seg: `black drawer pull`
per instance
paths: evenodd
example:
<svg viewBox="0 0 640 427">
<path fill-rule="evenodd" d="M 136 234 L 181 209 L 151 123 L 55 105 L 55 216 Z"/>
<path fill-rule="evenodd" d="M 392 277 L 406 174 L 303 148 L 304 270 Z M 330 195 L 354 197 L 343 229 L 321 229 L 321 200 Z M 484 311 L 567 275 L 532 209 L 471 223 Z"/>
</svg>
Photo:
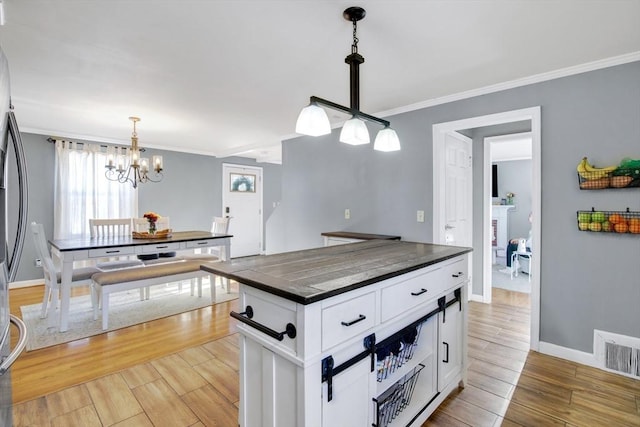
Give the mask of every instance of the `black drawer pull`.
<svg viewBox="0 0 640 427">
<path fill-rule="evenodd" d="M 156 249 L 163 249 L 168 248 L 168 245 L 163 245 L 165 246 L 156 246 Z"/>
<path fill-rule="evenodd" d="M 452 274 L 452 277 L 457 278 L 464 275 L 464 273 L 463 272 L 459 272 L 456 274 Z"/>
<path fill-rule="evenodd" d="M 422 288 L 420 291 L 416 292 L 411 292 L 411 295 L 414 296 L 418 296 L 423 294 L 427 292 L 427 289 Z"/>
<path fill-rule="evenodd" d="M 251 306 L 247 306 L 244 312 L 238 313 L 231 310 L 230 316 L 262 332 L 279 341 L 283 340 L 285 335 L 292 339 L 296 337 L 297 333 L 295 326 L 291 323 L 287 323 L 285 331 L 281 332 L 278 332 L 270 328 L 250 319 L 255 315 Z"/>
<path fill-rule="evenodd" d="M 207 242 L 197 242 L 197 245 L 206 245 L 209 243 Z"/>
<path fill-rule="evenodd" d="M 341 321 L 341 325 L 346 326 L 351 326 L 356 323 L 357 323 L 366 319 L 366 316 L 360 314 L 357 319 L 352 320 L 348 322 Z"/>
<path fill-rule="evenodd" d="M 106 251 L 107 254 L 118 253 L 120 253 L 120 250 L 109 250 L 111 251 Z"/>
<path fill-rule="evenodd" d="M 443 343 L 446 347 L 446 352 L 445 359 L 442 360 L 443 363 L 449 363 L 449 344 L 447 342 L 443 342 Z"/>
</svg>

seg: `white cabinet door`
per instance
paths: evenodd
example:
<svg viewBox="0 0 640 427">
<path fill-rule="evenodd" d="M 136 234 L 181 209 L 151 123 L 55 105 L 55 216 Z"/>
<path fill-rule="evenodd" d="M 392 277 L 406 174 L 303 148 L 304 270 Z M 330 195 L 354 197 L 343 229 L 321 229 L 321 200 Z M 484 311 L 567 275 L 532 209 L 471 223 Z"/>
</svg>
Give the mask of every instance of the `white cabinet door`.
<svg viewBox="0 0 640 427">
<path fill-rule="evenodd" d="M 448 307 L 445 311 L 438 314 L 439 318 L 438 373 L 438 391 L 443 390 L 462 369 L 462 329 L 463 315 L 458 302 Z"/>
<path fill-rule="evenodd" d="M 332 378 L 332 400 L 328 402 L 327 383 L 322 383 L 322 427 L 341 427 L 370 426 L 372 421 L 368 419 L 372 411 L 372 401 L 370 397 L 369 385 L 372 378 L 371 367 L 371 361 L 368 357 Z"/>
</svg>

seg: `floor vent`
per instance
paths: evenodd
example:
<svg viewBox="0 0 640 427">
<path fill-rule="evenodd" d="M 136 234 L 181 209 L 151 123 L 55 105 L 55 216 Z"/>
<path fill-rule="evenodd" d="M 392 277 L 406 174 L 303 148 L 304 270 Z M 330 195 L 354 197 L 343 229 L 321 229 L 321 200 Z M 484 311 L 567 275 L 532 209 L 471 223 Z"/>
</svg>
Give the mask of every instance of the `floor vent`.
<svg viewBox="0 0 640 427">
<path fill-rule="evenodd" d="M 594 330 L 594 354 L 601 368 L 627 376 L 640 379 L 640 338 L 635 338 L 597 330 Z"/>
</svg>

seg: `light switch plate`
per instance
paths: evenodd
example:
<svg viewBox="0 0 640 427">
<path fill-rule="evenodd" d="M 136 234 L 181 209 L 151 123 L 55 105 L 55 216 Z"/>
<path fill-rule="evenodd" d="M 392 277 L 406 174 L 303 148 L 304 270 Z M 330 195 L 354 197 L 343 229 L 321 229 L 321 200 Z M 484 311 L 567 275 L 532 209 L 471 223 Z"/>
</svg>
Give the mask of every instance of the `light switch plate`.
<svg viewBox="0 0 640 427">
<path fill-rule="evenodd" d="M 350 209 L 345 209 L 344 215 L 345 219 L 350 219 Z"/>
<path fill-rule="evenodd" d="M 417 222 L 423 223 L 425 221 L 424 212 L 423 210 L 418 210 L 417 213 Z"/>
</svg>

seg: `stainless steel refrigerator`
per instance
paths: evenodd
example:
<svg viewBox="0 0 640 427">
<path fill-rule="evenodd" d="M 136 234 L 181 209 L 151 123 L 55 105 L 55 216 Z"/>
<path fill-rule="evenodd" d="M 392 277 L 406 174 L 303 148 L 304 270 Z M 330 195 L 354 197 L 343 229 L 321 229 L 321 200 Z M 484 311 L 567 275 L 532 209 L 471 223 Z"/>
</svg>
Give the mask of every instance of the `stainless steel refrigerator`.
<svg viewBox="0 0 640 427">
<path fill-rule="evenodd" d="M 27 196 L 26 165 L 20 135 L 11 105 L 9 71 L 8 62 L 0 46 L 0 426 L 12 426 L 12 399 L 10 367 L 23 350 L 26 342 L 26 327 L 20 319 L 10 314 L 9 305 L 9 282 L 15 280 L 27 225 Z M 16 344 L 11 348 L 11 333 L 18 334 Z M 13 230 L 9 230 L 9 224 L 13 224 Z M 13 323 L 15 328 L 10 327 Z"/>
</svg>

